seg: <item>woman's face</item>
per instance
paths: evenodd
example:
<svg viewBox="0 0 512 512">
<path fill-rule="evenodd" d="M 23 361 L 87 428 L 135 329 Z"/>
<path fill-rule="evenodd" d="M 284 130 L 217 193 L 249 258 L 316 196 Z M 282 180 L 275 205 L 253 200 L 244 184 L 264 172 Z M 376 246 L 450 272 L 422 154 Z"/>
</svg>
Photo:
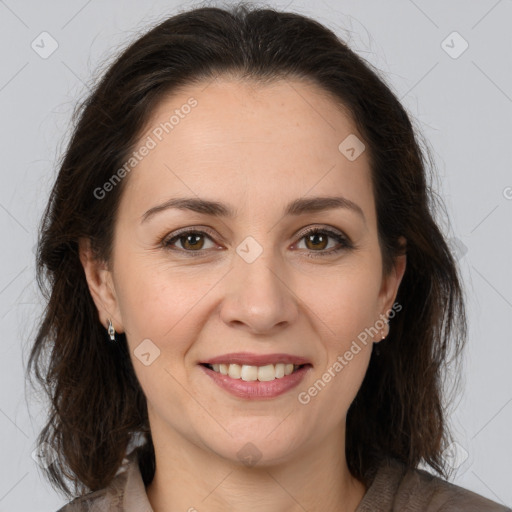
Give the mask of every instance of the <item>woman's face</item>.
<svg viewBox="0 0 512 512">
<path fill-rule="evenodd" d="M 374 342 L 382 338 L 382 316 L 391 309 L 406 263 L 401 257 L 391 275 L 383 277 L 368 156 L 353 122 L 313 85 L 285 80 L 263 85 L 225 78 L 184 89 L 160 104 L 138 146 L 140 160 L 127 177 L 117 216 L 111 271 L 102 271 L 94 295 L 103 324 L 111 317 L 118 332 L 125 330 L 136 374 L 147 398 L 150 424 L 154 437 L 180 440 L 235 461 L 248 454 L 263 464 L 286 461 L 331 439 L 343 439 L 346 413 L 364 378 Z M 170 199 L 184 199 L 221 203 L 232 215 L 224 215 L 220 207 L 196 210 L 164 206 Z M 218 366 L 218 373 L 202 364 L 220 356 L 221 361 L 247 363 L 241 374 L 249 379 L 261 376 L 259 381 L 237 379 L 237 366 Z M 308 362 L 298 374 L 282 377 L 283 363 Z M 270 356 L 265 360 L 238 359 L 231 354 Z M 345 198 L 328 204 L 321 198 Z M 306 228 L 316 228 L 319 233 L 306 235 Z"/>
</svg>

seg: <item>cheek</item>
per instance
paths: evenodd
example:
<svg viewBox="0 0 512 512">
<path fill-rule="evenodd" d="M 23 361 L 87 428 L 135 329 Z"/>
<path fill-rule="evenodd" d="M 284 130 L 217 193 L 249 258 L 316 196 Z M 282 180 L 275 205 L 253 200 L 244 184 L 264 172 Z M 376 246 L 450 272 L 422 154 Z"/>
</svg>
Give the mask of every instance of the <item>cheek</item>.
<svg viewBox="0 0 512 512">
<path fill-rule="evenodd" d="M 120 311 L 135 372 L 140 385 L 151 403 L 161 403 L 163 407 L 179 408 L 183 406 L 183 391 L 180 383 L 186 382 L 186 369 L 183 363 L 187 353 L 198 335 L 200 323 L 197 319 L 200 300 L 211 285 L 195 278 L 185 278 L 173 269 L 165 268 L 161 264 L 149 263 L 142 258 L 126 258 L 119 259 L 116 287 Z M 162 397 L 162 389 L 166 390 Z"/>
<path fill-rule="evenodd" d="M 360 388 L 367 371 L 372 349 L 371 343 L 364 344 L 349 337 L 343 338 L 339 337 L 328 349 L 327 363 L 316 369 L 314 378 L 304 387 L 298 390 L 297 398 L 299 406 L 302 430 L 314 430 L 320 439 L 345 423 L 347 413 Z M 321 422 L 317 421 L 321 417 Z"/>
<path fill-rule="evenodd" d="M 181 274 L 179 269 L 173 268 L 159 262 L 152 261 L 148 255 L 126 254 L 118 259 L 116 292 L 119 288 L 118 301 L 124 327 L 128 334 L 134 338 L 141 337 L 153 337 L 160 343 L 166 335 L 171 338 L 174 331 L 180 329 L 182 323 L 186 323 L 187 318 L 193 315 L 193 307 L 205 293 L 209 284 L 204 282 L 199 273 L 195 276 Z"/>
<path fill-rule="evenodd" d="M 339 421 L 355 397 L 367 370 L 373 346 L 373 339 L 379 339 L 374 327 L 379 319 L 378 298 L 381 283 L 380 276 L 381 269 L 378 261 L 370 254 L 353 265 L 341 268 L 330 276 L 327 286 L 320 286 L 315 293 L 309 292 L 307 304 L 315 314 L 311 318 L 316 318 L 322 342 L 319 348 L 323 352 L 317 372 L 314 388 L 305 389 L 304 401 L 309 400 L 317 404 L 313 406 L 327 410 L 331 408 L 332 421 Z"/>
<path fill-rule="evenodd" d="M 366 277 L 352 274 L 351 278 L 340 278 L 332 292 L 326 294 L 314 304 L 315 311 L 319 312 L 321 320 L 318 325 L 321 330 L 322 343 L 317 348 L 324 353 L 319 357 L 319 364 L 316 369 L 314 379 L 308 383 L 309 387 L 299 389 L 298 401 L 305 407 L 303 416 L 304 428 L 319 428 L 326 433 L 344 421 L 347 412 L 359 389 L 366 374 L 373 347 L 373 334 L 370 328 L 376 324 L 375 308 L 377 289 L 373 281 Z M 318 417 L 324 418 L 320 427 L 314 425 Z"/>
<path fill-rule="evenodd" d="M 162 386 L 169 390 L 166 400 L 171 400 L 175 406 L 182 406 L 179 398 L 183 393 L 179 384 L 188 381 L 188 360 L 195 341 L 199 339 L 208 313 L 205 297 L 221 276 L 212 276 L 212 272 L 198 272 L 193 275 L 161 263 L 149 263 L 147 258 L 124 258 L 117 266 L 120 292 L 118 297 L 121 314 L 134 367 L 139 381 L 147 396 L 157 400 Z M 146 366 L 139 358 L 140 354 L 150 352 L 150 365 Z"/>
<path fill-rule="evenodd" d="M 307 297 L 307 304 L 323 324 L 331 342 L 337 349 L 343 350 L 346 343 L 355 338 L 366 329 L 374 325 L 379 317 L 379 293 L 381 285 L 380 263 L 370 253 L 358 259 L 353 259 L 353 264 L 342 266 L 316 281 L 316 287 L 312 287 L 313 281 L 305 282 L 300 297 Z"/>
</svg>

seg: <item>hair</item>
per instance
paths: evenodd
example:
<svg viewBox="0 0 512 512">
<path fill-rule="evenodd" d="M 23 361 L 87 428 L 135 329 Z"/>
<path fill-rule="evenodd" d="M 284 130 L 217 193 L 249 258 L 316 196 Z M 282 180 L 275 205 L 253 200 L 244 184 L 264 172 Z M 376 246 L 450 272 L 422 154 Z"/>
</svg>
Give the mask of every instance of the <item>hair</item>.
<svg viewBox="0 0 512 512">
<path fill-rule="evenodd" d="M 376 69 L 351 50 L 333 31 L 306 16 L 241 3 L 227 8 L 201 7 L 169 17 L 131 43 L 108 68 L 86 99 L 75 108 L 72 120 L 74 127 L 41 221 L 36 258 L 37 283 L 46 301 L 29 357 L 27 374 L 34 375 L 50 402 L 50 412 L 37 441 L 52 449 L 56 459 L 45 470 L 46 479 L 67 496 L 80 495 L 106 487 L 115 475 L 134 436 L 142 434 L 146 441 L 138 447 L 141 473 L 146 486 L 154 478 L 155 456 L 148 420 L 146 398 L 134 373 L 125 334 L 118 334 L 116 345 L 109 343 L 107 331 L 101 323 L 79 257 L 79 239 L 89 240 L 96 258 L 109 264 L 118 204 L 128 177 L 111 189 L 107 200 L 97 199 L 93 191 L 107 182 L 129 157 L 156 108 L 165 97 L 187 86 L 227 75 L 261 84 L 288 79 L 314 84 L 348 112 L 365 142 L 370 165 L 384 273 L 389 272 L 397 255 L 407 253 L 407 267 L 395 299 L 403 308 L 390 322 L 390 332 L 377 355 L 374 350 L 363 382 L 346 416 L 346 458 L 350 473 L 367 484 L 376 465 L 390 456 L 413 468 L 423 463 L 446 477 L 446 463 L 442 454 L 450 439 L 443 393 L 444 372 L 451 350 L 458 359 L 465 342 L 467 328 L 463 293 L 459 271 L 435 217 L 445 207 L 426 179 L 432 164 L 429 151 L 421 148 L 407 112 Z M 406 239 L 406 249 L 400 242 L 400 236 Z"/>
</svg>

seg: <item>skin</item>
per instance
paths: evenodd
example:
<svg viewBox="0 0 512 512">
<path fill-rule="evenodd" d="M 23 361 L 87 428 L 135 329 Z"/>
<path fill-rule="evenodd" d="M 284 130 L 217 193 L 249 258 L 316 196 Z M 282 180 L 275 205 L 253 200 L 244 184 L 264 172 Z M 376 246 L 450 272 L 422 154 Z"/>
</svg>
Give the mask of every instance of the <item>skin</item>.
<svg viewBox="0 0 512 512">
<path fill-rule="evenodd" d="M 81 258 L 102 325 L 111 318 L 117 332 L 126 332 L 137 377 L 145 393 L 156 456 L 156 475 L 146 492 L 155 512 L 192 509 L 215 511 L 354 511 L 367 489 L 349 473 L 345 457 L 345 423 L 347 410 L 356 395 L 368 367 L 372 345 L 388 332 L 378 333 L 306 406 L 298 401 L 299 392 L 307 390 L 348 349 L 359 334 L 391 310 L 405 269 L 405 255 L 398 258 L 390 274 L 384 276 L 367 151 L 351 162 L 337 148 L 350 133 L 363 139 L 346 113 L 315 85 L 286 79 L 264 85 L 226 77 L 185 88 L 159 104 L 141 141 L 192 96 L 199 103 L 127 176 L 116 222 L 113 256 L 109 266 L 93 259 L 85 241 L 81 245 Z M 240 350 L 259 354 L 286 353 L 307 357 L 313 366 L 299 387 L 271 400 L 246 400 L 234 397 L 214 384 L 197 363 L 215 356 Z M 167 209 L 141 223 L 143 213 L 174 196 L 214 199 L 239 210 L 232 220 L 183 210 Z M 285 205 L 299 197 L 342 195 L 359 205 L 365 216 L 342 208 L 295 216 L 282 216 Z M 355 247 L 328 255 L 340 243 L 331 237 L 317 241 L 299 235 L 308 226 L 334 229 L 348 236 Z M 187 245 L 187 239 L 174 241 L 174 251 L 161 245 L 161 239 L 185 227 L 213 231 Z M 147 367 L 132 352 L 144 339 L 150 339 L 161 354 Z M 263 251 L 250 265 L 235 250 L 249 235 L 259 243 Z M 256 446 L 261 457 L 255 466 L 245 466 L 236 453 L 249 442 Z M 203 253 L 198 257 L 186 257 L 185 250 Z"/>
</svg>

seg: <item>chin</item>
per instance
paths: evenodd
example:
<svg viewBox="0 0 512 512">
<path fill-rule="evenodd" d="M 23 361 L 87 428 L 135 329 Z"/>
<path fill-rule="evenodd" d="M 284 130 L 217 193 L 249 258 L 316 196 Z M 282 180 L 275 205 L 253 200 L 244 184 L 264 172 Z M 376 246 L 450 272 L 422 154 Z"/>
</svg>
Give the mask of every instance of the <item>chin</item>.
<svg viewBox="0 0 512 512">
<path fill-rule="evenodd" d="M 215 439 L 205 440 L 205 444 L 209 447 L 212 452 L 225 459 L 249 467 L 265 467 L 274 466 L 292 460 L 298 452 L 297 437 L 291 433 L 288 425 L 286 431 L 278 432 L 279 428 L 275 428 L 282 420 L 274 419 L 270 422 L 265 422 L 266 426 L 262 427 L 260 422 L 258 429 L 254 427 L 254 421 L 248 422 L 239 421 L 236 432 L 227 428 L 228 432 L 233 432 L 232 438 L 226 433 L 222 440 L 217 437 Z"/>
</svg>

